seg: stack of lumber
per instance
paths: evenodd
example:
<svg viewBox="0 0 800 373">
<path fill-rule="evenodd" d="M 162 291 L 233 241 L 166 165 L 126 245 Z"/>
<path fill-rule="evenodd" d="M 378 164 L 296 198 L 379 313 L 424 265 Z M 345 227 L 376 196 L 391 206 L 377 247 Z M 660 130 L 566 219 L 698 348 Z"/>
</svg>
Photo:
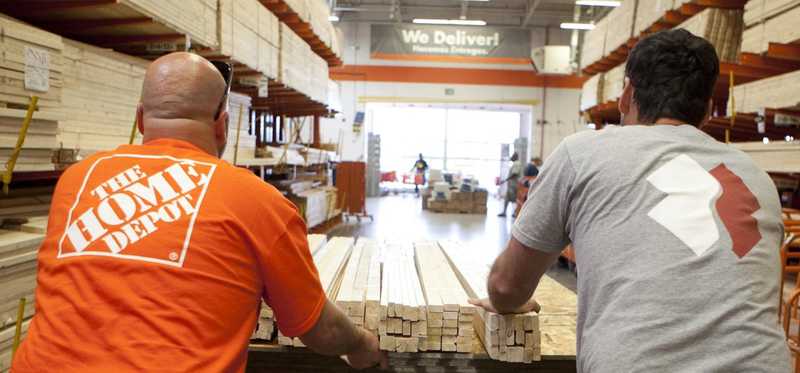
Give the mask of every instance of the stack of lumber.
<svg viewBox="0 0 800 373">
<path fill-rule="evenodd" d="M 44 238 L 44 233 L 31 233 L 19 231 L 0 230 L 0 283 L 4 285 L 0 287 L 0 371 L 4 372 L 10 370 L 11 352 L 20 298 L 26 298 L 26 304 L 22 328 L 23 336 L 27 331 L 30 320 L 34 313 L 34 293 L 36 282 L 36 273 L 38 248 Z"/>
<path fill-rule="evenodd" d="M 728 115 L 732 115 L 734 102 L 735 101 L 735 111 L 742 113 L 755 113 L 764 108 L 783 109 L 800 109 L 800 98 L 797 93 L 800 92 L 800 71 L 796 71 L 735 86 L 733 92 L 733 96 L 735 100 L 728 100 Z"/>
<path fill-rule="evenodd" d="M 0 162 L 0 170 L 5 172 L 5 165 L 17 140 L 31 95 L 39 96 L 38 108 L 33 117 L 15 171 L 44 171 L 53 169 L 50 152 L 57 147 L 58 116 L 54 109 L 60 106 L 63 82 L 63 62 L 62 53 L 64 46 L 61 37 L 21 23 L 15 20 L 0 15 L 0 53 L 0 76 L 2 80 L 0 87 Z M 39 82 L 39 90 L 34 90 L 32 85 L 26 85 L 26 77 L 32 82 Z M 38 67 L 35 71 L 30 67 Z"/>
<path fill-rule="evenodd" d="M 380 348 L 385 351 L 414 352 L 441 349 L 440 343 L 441 333 L 435 333 L 431 338 L 436 340 L 428 344 L 428 331 L 431 330 L 427 321 L 426 304 L 415 265 L 414 254 L 414 247 L 409 243 L 404 244 L 396 243 L 386 243 L 386 247 L 382 248 L 383 262 L 382 281 L 379 314 L 380 318 L 379 328 Z M 441 324 L 436 330 L 441 331 Z M 440 317 L 438 323 L 442 322 Z"/>
<path fill-rule="evenodd" d="M 137 105 L 140 99 L 144 75 L 149 62 L 145 60 L 98 48 L 74 41 L 64 40 L 64 85 L 62 93 L 62 106 L 57 110 L 63 118 L 59 124 L 58 139 L 59 147 L 76 150 L 78 156 L 85 157 L 98 151 L 110 150 L 128 142 L 136 114 Z"/>
<path fill-rule="evenodd" d="M 759 142 L 731 143 L 731 145 L 748 154 L 760 168 L 767 172 L 784 173 L 796 173 L 800 172 L 800 148 L 796 143 L 778 142 L 777 141 L 766 144 Z"/>
<path fill-rule="evenodd" d="M 635 36 L 641 35 L 644 31 L 656 22 L 668 12 L 673 9 L 674 5 L 673 0 L 643 0 L 638 2 L 634 27 L 633 34 Z"/>
<path fill-rule="evenodd" d="M 616 100 L 620 98 L 623 92 L 624 87 L 625 71 L 626 65 L 623 63 L 603 74 L 602 95 L 603 102 L 607 102 Z"/>
<path fill-rule="evenodd" d="M 47 215 L 49 211 L 52 194 L 52 187 L 41 187 L 37 188 L 11 188 L 8 195 L 0 193 L 0 223 L 4 223 L 6 219 L 25 218 Z"/>
<path fill-rule="evenodd" d="M 415 257 L 423 292 L 427 305 L 428 337 L 426 341 L 427 350 L 438 350 L 437 342 L 440 342 L 441 351 L 462 352 L 472 352 L 475 333 L 473 323 L 477 312 L 475 307 L 468 303 L 469 298 L 457 277 L 437 243 L 433 242 L 416 242 L 415 247 Z"/>
<path fill-rule="evenodd" d="M 606 102 L 603 98 L 603 85 L 605 81 L 603 74 L 594 75 L 584 82 L 582 89 L 580 101 L 580 111 L 585 111 L 596 106 L 601 103 Z"/>
<path fill-rule="evenodd" d="M 308 228 L 313 228 L 329 220 L 333 215 L 335 206 L 336 188 L 330 187 L 322 187 L 307 190 L 297 193 L 290 198 L 300 209 L 305 219 L 306 224 Z M 333 204 L 330 198 L 334 198 Z"/>
<path fill-rule="evenodd" d="M 194 43 L 198 43 L 211 48 L 217 47 L 218 43 L 217 32 L 217 0 L 116 0 L 120 3 L 128 6 L 136 10 L 158 22 L 180 31 L 190 37 Z"/>
<path fill-rule="evenodd" d="M 586 32 L 585 35 L 581 51 L 580 62 L 581 67 L 585 68 L 600 60 L 604 55 L 604 49 L 606 41 L 606 35 L 610 22 L 609 17 L 605 17 L 597 22 L 594 29 Z"/>
<path fill-rule="evenodd" d="M 307 236 L 310 251 L 313 257 L 326 245 L 327 241 L 327 236 L 320 234 L 311 234 Z"/>
<path fill-rule="evenodd" d="M 789 44 L 800 40 L 800 27 L 797 27 L 797 20 L 800 16 L 800 0 L 795 0 L 754 0 L 747 3 L 744 16 L 748 29 L 743 33 L 742 51 L 759 54 L 764 53 L 768 50 L 769 43 L 778 43 Z"/>
<path fill-rule="evenodd" d="M 742 34 L 744 26 L 742 10 L 707 8 L 676 27 L 685 29 L 697 36 L 702 37 L 709 41 L 715 48 L 721 62 L 733 62 L 737 61 L 738 56 L 742 40 Z"/>
<path fill-rule="evenodd" d="M 222 158 L 230 163 L 234 163 L 234 157 L 236 157 L 236 164 L 246 164 L 250 161 L 256 158 L 256 134 L 250 131 L 250 119 L 251 97 L 246 95 L 240 94 L 235 92 L 231 92 L 229 98 L 228 109 L 230 117 L 226 150 Z"/>
<path fill-rule="evenodd" d="M 328 103 L 328 82 L 329 78 L 328 63 L 312 51 L 311 47 L 287 25 L 281 23 L 280 63 L 279 80 L 283 83 L 293 88 L 320 103 Z"/>
<path fill-rule="evenodd" d="M 279 21 L 275 16 L 256 0 L 221 0 L 219 6 L 219 30 L 220 52 L 238 62 L 273 79 L 277 77 L 278 66 L 276 62 L 278 57 L 279 29 Z"/>
<path fill-rule="evenodd" d="M 603 56 L 608 56 L 618 48 L 626 44 L 631 37 L 633 37 L 634 21 L 636 14 L 637 0 L 622 0 L 620 6 L 613 10 L 606 16 L 610 21 L 607 25 L 607 31 L 605 40 Z"/>
<path fill-rule="evenodd" d="M 364 299 L 365 307 L 364 328 L 377 336 L 380 328 L 380 320 L 381 310 L 380 306 L 381 300 L 382 272 L 382 263 L 381 259 L 382 247 L 378 243 L 373 240 L 369 240 L 364 243 L 372 251 L 372 255 L 370 259 Z"/>
<path fill-rule="evenodd" d="M 320 281 L 328 299 L 336 299 L 341 281 L 343 271 L 353 250 L 354 242 L 354 238 L 336 237 L 328 241 L 324 247 L 314 257 L 314 262 L 318 270 Z M 279 332 L 278 337 L 278 341 L 280 345 L 300 347 L 305 347 L 298 338 L 291 338 L 284 336 Z"/>
<path fill-rule="evenodd" d="M 285 0 L 285 3 L 297 14 L 299 19 L 304 22 L 310 24 L 311 30 L 320 40 L 323 44 L 331 49 L 336 56 L 341 56 L 341 35 L 329 20 L 330 15 L 330 8 L 328 3 L 323 0 Z"/>
<path fill-rule="evenodd" d="M 359 238 L 351 254 L 343 276 L 340 288 L 336 298 L 335 304 L 358 326 L 365 326 L 366 296 L 370 275 L 371 265 L 376 258 L 377 246 L 375 242 L 371 240 L 363 238 Z"/>
<path fill-rule="evenodd" d="M 486 311 L 480 308 L 473 323 L 476 332 L 484 347 L 492 359 L 511 362 L 523 362 L 528 363 L 541 360 L 541 334 L 539 326 L 539 316 L 534 312 L 512 315 L 502 315 Z M 440 241 L 439 243 L 451 266 L 469 296 L 478 299 L 488 298 L 488 292 L 486 288 L 491 263 L 485 259 L 486 253 L 475 249 L 466 247 L 460 243 L 447 241 Z"/>
</svg>

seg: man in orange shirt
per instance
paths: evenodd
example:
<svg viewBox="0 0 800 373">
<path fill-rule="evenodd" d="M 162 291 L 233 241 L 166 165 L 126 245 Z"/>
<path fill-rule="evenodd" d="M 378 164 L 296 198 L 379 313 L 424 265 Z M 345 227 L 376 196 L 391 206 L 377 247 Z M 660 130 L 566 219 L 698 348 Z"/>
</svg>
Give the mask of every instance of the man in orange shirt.
<svg viewBox="0 0 800 373">
<path fill-rule="evenodd" d="M 228 117 L 226 102 L 231 77 L 229 65 L 213 65 L 201 57 L 187 53 L 174 53 L 156 60 L 147 71 L 137 117 L 144 145 L 123 145 L 115 150 L 95 154 L 65 170 L 54 193 L 46 238 L 39 251 L 36 311 L 27 337 L 13 360 L 12 372 L 56 371 L 61 372 L 241 372 L 245 371 L 248 340 L 255 326 L 261 297 L 274 309 L 279 329 L 287 336 L 297 336 L 315 352 L 336 356 L 343 355 L 352 367 L 363 368 L 386 362 L 379 349 L 376 337 L 357 327 L 326 298 L 308 248 L 305 225 L 294 206 L 276 190 L 248 172 L 218 159 L 225 147 Z"/>
</svg>

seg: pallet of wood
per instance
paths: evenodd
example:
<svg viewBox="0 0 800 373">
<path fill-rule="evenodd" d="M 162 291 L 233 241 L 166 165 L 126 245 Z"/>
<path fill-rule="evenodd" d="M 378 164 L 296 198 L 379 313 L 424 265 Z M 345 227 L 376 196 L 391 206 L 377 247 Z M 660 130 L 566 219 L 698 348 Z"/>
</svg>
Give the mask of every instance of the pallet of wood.
<svg viewBox="0 0 800 373">
<path fill-rule="evenodd" d="M 607 26 L 607 34 L 605 40 L 603 57 L 609 56 L 620 47 L 626 44 L 630 38 L 634 36 L 633 32 L 634 28 L 634 21 L 636 14 L 637 0 L 622 0 L 619 7 L 615 8 L 605 17 L 609 19 Z"/>
<path fill-rule="evenodd" d="M 486 311 L 479 308 L 473 324 L 477 334 L 491 358 L 500 361 L 529 363 L 541 360 L 541 335 L 538 314 L 534 312 L 512 315 L 502 315 Z M 439 243 L 451 267 L 458 277 L 462 285 L 470 297 L 479 299 L 488 298 L 487 283 L 491 262 L 485 260 L 486 253 L 465 246 L 457 242 L 447 241 L 440 241 Z"/>
<path fill-rule="evenodd" d="M 477 311 L 476 307 L 469 304 L 469 298 L 440 248 L 436 242 L 416 242 L 414 246 L 416 263 L 424 296 L 427 304 L 427 315 L 428 327 L 427 350 L 431 351 L 462 352 L 467 353 L 472 352 L 475 333 L 473 322 Z"/>
<path fill-rule="evenodd" d="M 603 74 L 602 97 L 604 103 L 616 100 L 620 98 L 623 92 L 624 86 L 625 72 L 626 64 L 623 63 Z"/>
<path fill-rule="evenodd" d="M 675 27 L 685 29 L 695 35 L 703 38 L 709 41 L 715 48 L 721 62 L 733 62 L 737 61 L 742 41 L 742 35 L 744 27 L 743 16 L 743 11 L 735 9 L 727 9 L 707 8 Z"/>
<path fill-rule="evenodd" d="M 796 71 L 735 86 L 733 92 L 734 100 L 728 100 L 728 115 L 732 115 L 735 104 L 735 111 L 742 113 L 754 113 L 766 108 L 781 109 L 800 109 L 800 71 Z"/>
<path fill-rule="evenodd" d="M 380 339 L 380 348 L 385 351 L 406 352 L 413 352 L 433 350 L 439 350 L 441 333 L 431 336 L 427 333 L 430 331 L 426 310 L 426 302 L 421 287 L 414 260 L 415 254 L 413 245 L 409 242 L 388 242 L 380 249 L 383 263 L 381 293 L 380 297 L 378 334 Z M 428 344 L 429 337 L 437 340 Z"/>
<path fill-rule="evenodd" d="M 749 155 L 761 169 L 768 172 L 783 173 L 796 173 L 800 172 L 800 147 L 794 143 L 787 143 L 782 142 L 773 142 L 766 144 L 762 142 L 754 142 L 736 143 L 730 144 Z"/>
<path fill-rule="evenodd" d="M 745 4 L 744 13 L 744 18 L 745 26 L 749 28 L 762 23 L 768 20 L 786 12 L 800 5 L 800 0 L 750 0 Z"/>
<path fill-rule="evenodd" d="M 277 18 L 260 3 L 256 0 L 221 0 L 219 4 L 219 49 L 220 53 L 240 63 L 273 79 L 277 78 L 277 68 L 278 46 L 279 22 Z"/>
<path fill-rule="evenodd" d="M 604 90 L 603 85 L 605 81 L 604 74 L 595 74 L 584 82 L 581 93 L 580 104 L 580 111 L 585 111 L 596 106 L 605 101 L 603 97 Z"/>
<path fill-rule="evenodd" d="M 610 21 L 607 16 L 597 22 L 594 29 L 586 32 L 584 36 L 584 40 L 581 51 L 580 60 L 581 69 L 589 66 L 603 58 L 606 40 L 606 36 Z"/>
<path fill-rule="evenodd" d="M 193 42 L 207 47 L 214 48 L 218 46 L 217 29 L 217 0 L 117 0 L 118 4 L 123 4 L 160 23 L 189 36 Z"/>
<path fill-rule="evenodd" d="M 770 43 L 777 43 L 788 44 L 800 41 L 800 27 L 797 27 L 797 21 L 800 16 L 800 1 L 795 0 L 790 2 L 774 0 L 775 5 L 783 4 L 783 6 L 772 7 L 768 12 L 760 13 L 756 16 L 748 16 L 748 12 L 752 12 L 752 8 L 745 10 L 745 18 L 752 21 L 756 19 L 760 21 L 751 25 L 744 31 L 741 51 L 759 54 L 767 52 Z M 762 2 L 759 0 L 748 2 L 748 6 L 752 3 L 756 4 Z M 772 3 L 772 0 L 766 3 Z"/>
<path fill-rule="evenodd" d="M 281 24 L 280 30 L 281 44 L 280 42 L 279 81 L 289 86 L 320 103 L 327 103 L 329 72 L 327 62 L 313 52 L 310 46 L 287 25 Z"/>
</svg>

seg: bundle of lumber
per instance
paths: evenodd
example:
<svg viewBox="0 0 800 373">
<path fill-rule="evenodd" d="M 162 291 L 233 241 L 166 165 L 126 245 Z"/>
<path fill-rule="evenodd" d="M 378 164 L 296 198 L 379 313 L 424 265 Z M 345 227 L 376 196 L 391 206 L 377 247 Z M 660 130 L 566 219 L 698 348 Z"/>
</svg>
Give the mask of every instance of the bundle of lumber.
<svg viewBox="0 0 800 373">
<path fill-rule="evenodd" d="M 223 55 L 227 56 L 240 63 L 273 79 L 277 77 L 278 67 L 277 63 L 279 42 L 279 20 L 257 0 L 221 0 L 219 4 L 219 50 Z"/>
<path fill-rule="evenodd" d="M 3 285 L 0 289 L 0 371 L 5 372 L 10 369 L 11 353 L 20 300 L 22 298 L 26 299 L 26 304 L 22 327 L 23 336 L 27 331 L 29 322 L 35 311 L 34 304 L 34 292 L 36 284 L 36 263 L 38 248 L 44 238 L 44 233 L 32 233 L 20 231 L 0 230 L 0 281 Z M 38 226 L 27 227 L 26 230 L 37 230 Z"/>
<path fill-rule="evenodd" d="M 47 215 L 49 211 L 52 195 L 53 187 L 37 187 L 33 188 L 11 188 L 8 195 L 0 193 L 0 224 L 13 223 L 18 219 L 28 218 Z"/>
<path fill-rule="evenodd" d="M 38 109 L 34 114 L 15 171 L 45 171 L 54 169 L 51 158 L 51 150 L 57 147 L 58 115 L 53 109 L 60 107 L 63 83 L 63 62 L 62 53 L 64 46 L 61 37 L 27 25 L 13 19 L 0 15 L 0 76 L 2 80 L 0 88 L 0 162 L 3 171 L 17 141 L 31 96 L 39 96 Z"/>
<path fill-rule="evenodd" d="M 299 19 L 304 22 L 310 24 L 311 31 L 318 37 L 323 44 L 331 49 L 336 56 L 341 56 L 341 37 L 339 32 L 333 25 L 330 20 L 330 9 L 329 4 L 323 0 L 285 0 L 285 2 L 291 10 L 297 14 Z"/>
<path fill-rule="evenodd" d="M 59 147 L 75 150 L 75 154 L 85 157 L 99 151 L 110 150 L 129 142 L 138 103 L 140 99 L 144 75 L 149 62 L 145 60 L 65 39 L 64 44 L 64 87 L 62 93 L 62 105 L 56 110 L 63 118 L 59 124 L 58 139 Z"/>
<path fill-rule="evenodd" d="M 784 173 L 795 173 L 800 172 L 800 149 L 795 143 L 777 142 L 773 142 L 766 144 L 762 142 L 746 142 L 744 143 L 732 143 L 732 145 L 748 154 L 760 168 L 767 172 Z"/>
<path fill-rule="evenodd" d="M 423 292 L 427 305 L 428 337 L 426 341 L 426 349 L 430 351 L 437 351 L 440 346 L 441 351 L 462 352 L 472 352 L 475 333 L 473 325 L 474 318 L 477 312 L 476 308 L 468 303 L 469 298 L 440 248 L 436 242 L 418 242 L 414 244 L 415 250 L 415 257 Z"/>
<path fill-rule="evenodd" d="M 343 271 L 353 250 L 354 244 L 354 238 L 336 237 L 328 241 L 323 248 L 318 251 L 314 256 L 314 262 L 318 270 L 320 281 L 328 299 L 335 300 L 337 296 L 341 282 Z M 278 337 L 278 343 L 282 345 L 300 347 L 305 347 L 298 338 L 291 338 L 284 336 L 279 330 Z"/>
<path fill-rule="evenodd" d="M 626 64 L 623 63 L 603 74 L 602 95 L 603 102 L 607 102 L 616 100 L 620 98 L 623 92 L 625 76 L 625 70 Z"/>
<path fill-rule="evenodd" d="M 414 352 L 441 349 L 440 343 L 441 333 L 433 333 L 431 343 L 428 343 L 429 327 L 426 311 L 426 302 L 421 287 L 414 260 L 415 254 L 413 245 L 409 243 L 398 243 L 392 242 L 386 244 L 381 250 L 383 262 L 382 280 L 379 313 L 379 325 L 378 332 L 380 340 L 380 348 L 385 351 L 408 352 Z M 439 326 L 436 330 L 441 331 L 441 317 Z"/>
<path fill-rule="evenodd" d="M 231 92 L 229 97 L 228 108 L 230 119 L 229 124 L 226 151 L 221 158 L 233 164 L 235 159 L 237 165 L 242 164 L 246 164 L 250 161 L 256 158 L 256 138 L 255 133 L 251 131 L 250 115 L 251 101 L 251 97 L 246 95 L 240 94 L 235 92 Z"/>
<path fill-rule="evenodd" d="M 742 113 L 754 113 L 766 108 L 781 109 L 800 109 L 800 99 L 798 95 L 800 92 L 800 71 L 796 71 L 735 86 L 733 92 L 734 100 L 728 100 L 728 115 L 732 115 L 735 104 L 735 111 Z"/>
<path fill-rule="evenodd" d="M 725 62 L 733 62 L 737 61 L 738 56 L 742 41 L 742 33 L 744 28 L 743 17 L 743 11 L 735 9 L 727 9 L 707 8 L 676 27 L 688 30 L 697 36 L 702 37 L 709 41 L 716 49 L 720 61 Z"/>
<path fill-rule="evenodd" d="M 311 189 L 296 193 L 291 199 L 300 209 L 305 219 L 306 224 L 308 228 L 313 228 L 327 221 L 330 217 L 330 210 L 328 200 L 329 194 L 328 187 L 320 188 Z"/>
<path fill-rule="evenodd" d="M 211 48 L 217 47 L 218 43 L 217 32 L 217 0 L 117 0 L 117 2 L 128 6 L 160 23 L 164 24 L 190 37 L 195 42 Z"/>
<path fill-rule="evenodd" d="M 633 35 L 636 36 L 640 35 L 661 18 L 664 17 L 667 12 L 673 9 L 674 5 L 673 0 L 643 0 L 638 2 L 634 26 Z"/>
<path fill-rule="evenodd" d="M 770 43 L 780 43 L 787 44 L 794 43 L 800 40 L 800 27 L 795 26 L 800 15 L 800 1 L 796 0 L 791 1 L 777 0 L 764 1 L 760 0 L 748 2 L 744 17 L 752 22 L 758 20 L 755 24 L 748 25 L 748 29 L 744 31 L 741 51 L 759 54 L 767 52 Z M 755 11 L 757 15 L 749 14 Z M 755 7 L 760 3 L 762 7 Z"/>
<path fill-rule="evenodd" d="M 580 101 L 580 110 L 584 111 L 596 106 L 599 104 L 604 103 L 603 94 L 604 92 L 603 85 L 605 81 L 604 74 L 596 74 L 585 81 L 582 89 Z"/>
<path fill-rule="evenodd" d="M 604 49 L 606 41 L 606 36 L 610 21 L 609 17 L 605 17 L 596 23 L 594 29 L 586 32 L 585 34 L 580 57 L 580 64 L 582 68 L 585 68 L 600 60 L 604 55 Z"/>
<path fill-rule="evenodd" d="M 480 308 L 473 323 L 476 332 L 484 347 L 492 359 L 511 362 L 529 362 L 541 360 L 541 334 L 539 326 L 539 316 L 534 312 L 512 315 L 502 315 L 486 311 Z M 441 241 L 439 243 L 451 266 L 469 296 L 480 299 L 489 297 L 486 286 L 490 269 L 490 262 L 486 260 L 485 253 L 465 246 L 457 242 Z"/>
<path fill-rule="evenodd" d="M 340 288 L 336 298 L 335 303 L 357 326 L 365 326 L 366 305 L 365 303 L 368 284 L 370 276 L 371 264 L 378 259 L 376 254 L 378 247 L 375 241 L 363 238 L 359 238 L 350 256 L 348 263 L 344 272 Z"/>
<path fill-rule="evenodd" d="M 626 44 L 630 38 L 634 36 L 633 32 L 634 28 L 634 21 L 636 14 L 637 0 L 623 0 L 620 4 L 605 17 L 610 20 L 608 21 L 604 47 L 603 57 L 609 56 L 618 48 Z"/>
<path fill-rule="evenodd" d="M 280 32 L 280 59 L 279 80 L 289 86 L 320 103 L 327 103 L 329 74 L 328 65 L 322 58 L 312 51 L 311 47 L 287 25 L 281 23 Z"/>
</svg>

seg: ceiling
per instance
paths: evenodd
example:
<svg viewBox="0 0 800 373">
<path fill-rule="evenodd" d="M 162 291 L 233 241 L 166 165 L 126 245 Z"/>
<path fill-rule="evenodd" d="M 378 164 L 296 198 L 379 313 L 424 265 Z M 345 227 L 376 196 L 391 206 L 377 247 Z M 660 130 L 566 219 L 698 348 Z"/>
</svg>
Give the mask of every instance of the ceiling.
<svg viewBox="0 0 800 373">
<path fill-rule="evenodd" d="M 487 1 L 433 0 L 327 0 L 331 3 L 334 14 L 339 15 L 341 22 L 370 22 L 377 23 L 410 22 L 415 18 L 473 19 L 486 21 L 489 26 L 516 27 L 534 27 L 557 26 L 562 22 L 572 22 L 575 10 L 575 0 L 491 0 Z M 606 14 L 610 8 L 581 7 L 581 21 L 592 21 Z"/>
</svg>

